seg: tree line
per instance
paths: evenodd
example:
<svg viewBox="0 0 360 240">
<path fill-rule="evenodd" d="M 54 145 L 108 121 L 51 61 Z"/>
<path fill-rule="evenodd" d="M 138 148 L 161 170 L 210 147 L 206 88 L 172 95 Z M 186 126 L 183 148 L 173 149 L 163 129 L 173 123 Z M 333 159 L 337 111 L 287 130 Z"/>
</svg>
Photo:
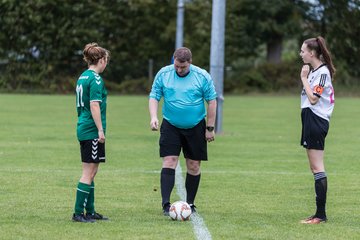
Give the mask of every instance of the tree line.
<svg viewBox="0 0 360 240">
<path fill-rule="evenodd" d="M 86 43 L 97 42 L 112 52 L 111 61 L 103 76 L 111 90 L 127 93 L 144 93 L 148 90 L 151 78 L 161 67 L 170 63 L 175 44 L 177 0 L 65 0 L 59 1 L 35 0 L 31 1 L 11 0 L 0 0 L 0 87 L 1 91 L 72 92 L 77 77 L 86 67 L 82 59 L 82 49 Z M 298 53 L 301 44 L 304 39 L 321 35 L 325 37 L 332 53 L 338 72 L 336 79 L 338 83 L 347 86 L 358 84 L 360 76 L 360 43 L 357 39 L 360 34 L 360 2 L 356 0 L 321 0 L 313 1 L 291 0 L 226 0 L 225 58 L 225 92 L 240 92 L 256 90 L 265 91 L 274 91 L 296 87 L 301 63 Z M 209 70 L 212 0 L 193 0 L 185 2 L 184 45 L 193 50 L 193 63 Z"/>
</svg>

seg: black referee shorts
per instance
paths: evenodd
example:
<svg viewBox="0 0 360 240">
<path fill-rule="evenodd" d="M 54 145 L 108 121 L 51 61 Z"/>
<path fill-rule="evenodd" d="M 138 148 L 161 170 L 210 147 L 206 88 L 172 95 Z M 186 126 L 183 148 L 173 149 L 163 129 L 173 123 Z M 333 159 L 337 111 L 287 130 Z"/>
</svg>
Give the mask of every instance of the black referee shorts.
<svg viewBox="0 0 360 240">
<path fill-rule="evenodd" d="M 185 158 L 201 161 L 202 160 L 207 160 L 207 143 L 205 138 L 205 134 L 206 124 L 205 119 L 201 120 L 195 127 L 188 129 L 181 129 L 176 127 L 172 125 L 164 118 L 160 130 L 160 138 L 159 142 L 160 148 L 160 157 L 173 156 L 179 156 L 182 149 Z"/>
<path fill-rule="evenodd" d="M 304 148 L 309 149 L 324 150 L 325 144 L 325 139 L 327 135 L 329 128 L 329 122 L 313 113 L 311 109 L 309 108 L 304 108 L 301 113 L 302 127 L 301 141 L 300 143 Z"/>
<path fill-rule="evenodd" d="M 105 143 L 102 143 L 98 142 L 98 139 L 94 139 L 92 140 L 88 140 L 80 141 L 81 161 L 87 163 L 96 163 L 105 162 Z"/>
</svg>

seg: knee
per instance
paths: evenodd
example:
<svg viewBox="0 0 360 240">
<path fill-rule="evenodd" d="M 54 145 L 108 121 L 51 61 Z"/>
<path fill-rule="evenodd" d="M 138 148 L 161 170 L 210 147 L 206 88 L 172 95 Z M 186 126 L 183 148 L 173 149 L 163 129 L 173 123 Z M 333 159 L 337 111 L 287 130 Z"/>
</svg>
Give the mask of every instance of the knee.
<svg viewBox="0 0 360 240">
<path fill-rule="evenodd" d="M 168 157 L 164 157 L 163 160 L 163 168 L 168 168 L 175 169 L 178 161 L 178 157 L 174 156 L 170 156 Z"/>
<path fill-rule="evenodd" d="M 187 169 L 188 173 L 192 175 L 196 175 L 200 174 L 200 162 L 198 161 L 193 161 L 189 160 L 188 162 L 187 160 Z"/>
<path fill-rule="evenodd" d="M 96 175 L 97 171 L 84 171 L 81 178 L 83 182 L 90 184 L 94 179 Z"/>
<path fill-rule="evenodd" d="M 96 171 L 92 172 L 91 177 L 92 182 L 93 181 L 97 173 L 97 169 Z"/>
<path fill-rule="evenodd" d="M 320 172 L 325 172 L 325 171 L 324 167 L 320 166 L 310 166 L 310 169 L 313 174 Z"/>
</svg>

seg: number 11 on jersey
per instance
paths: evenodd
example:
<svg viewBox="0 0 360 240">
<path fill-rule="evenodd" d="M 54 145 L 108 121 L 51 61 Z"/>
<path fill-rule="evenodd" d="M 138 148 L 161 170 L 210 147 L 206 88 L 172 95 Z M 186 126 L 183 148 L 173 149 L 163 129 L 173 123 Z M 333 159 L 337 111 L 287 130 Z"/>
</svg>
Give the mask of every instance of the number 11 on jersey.
<svg viewBox="0 0 360 240">
<path fill-rule="evenodd" d="M 76 86 L 77 102 L 77 107 L 84 107 L 83 98 L 82 100 L 83 93 L 83 89 L 82 85 L 78 85 Z"/>
</svg>

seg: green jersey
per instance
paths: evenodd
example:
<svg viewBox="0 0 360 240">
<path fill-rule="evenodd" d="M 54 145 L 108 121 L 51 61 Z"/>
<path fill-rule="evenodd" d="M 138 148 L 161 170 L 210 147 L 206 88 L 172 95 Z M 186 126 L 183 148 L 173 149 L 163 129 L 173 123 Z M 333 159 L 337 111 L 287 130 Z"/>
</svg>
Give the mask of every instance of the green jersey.
<svg viewBox="0 0 360 240">
<path fill-rule="evenodd" d="M 106 125 L 106 109 L 107 91 L 104 84 L 103 80 L 99 74 L 92 70 L 85 70 L 81 75 L 77 81 L 76 90 L 76 104 L 78 116 L 77 129 L 77 136 L 79 141 L 85 140 L 98 139 L 98 130 L 92 117 L 90 106 L 90 102 L 96 101 L 99 102 L 100 106 L 102 125 L 104 133 L 105 135 Z"/>
</svg>

